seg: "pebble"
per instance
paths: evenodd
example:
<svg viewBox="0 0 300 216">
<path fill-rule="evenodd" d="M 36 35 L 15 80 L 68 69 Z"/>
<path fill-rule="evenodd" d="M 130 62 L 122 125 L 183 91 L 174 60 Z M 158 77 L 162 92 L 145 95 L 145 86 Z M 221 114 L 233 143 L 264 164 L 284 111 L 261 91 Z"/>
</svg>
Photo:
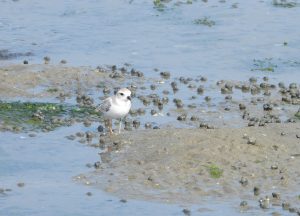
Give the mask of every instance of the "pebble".
<svg viewBox="0 0 300 216">
<path fill-rule="evenodd" d="M 227 95 L 226 97 L 225 95 L 225 100 L 232 100 L 232 96 L 231 95 Z"/>
<path fill-rule="evenodd" d="M 263 209 L 268 209 L 270 206 L 270 200 L 268 196 L 264 197 L 266 198 L 261 198 L 259 201 L 260 207 Z"/>
<path fill-rule="evenodd" d="M 258 187 L 254 187 L 253 191 L 255 196 L 258 196 L 260 193 L 260 188 Z"/>
<path fill-rule="evenodd" d="M 207 81 L 207 78 L 202 76 L 200 79 L 200 81 L 205 82 Z"/>
<path fill-rule="evenodd" d="M 271 111 L 273 108 L 272 104 L 266 103 L 268 104 L 264 104 L 263 107 L 264 111 Z"/>
<path fill-rule="evenodd" d="M 255 77 L 250 77 L 249 80 L 249 82 L 254 83 L 258 82 L 257 81 L 257 78 Z"/>
<path fill-rule="evenodd" d="M 82 132 L 77 132 L 76 135 L 78 137 L 84 137 L 86 135 Z"/>
<path fill-rule="evenodd" d="M 187 115 L 185 114 L 181 114 L 181 115 L 177 117 L 177 120 L 181 121 L 185 121 L 187 117 Z"/>
<path fill-rule="evenodd" d="M 256 122 L 254 121 L 249 121 L 248 126 L 249 127 L 255 126 Z"/>
<path fill-rule="evenodd" d="M 145 125 L 144 125 L 146 129 L 148 129 L 152 128 L 152 124 L 150 123 L 145 123 Z"/>
<path fill-rule="evenodd" d="M 194 116 L 191 116 L 190 120 L 193 121 L 198 121 L 199 119 L 199 117 L 192 115 Z"/>
<path fill-rule="evenodd" d="M 44 59 L 44 63 L 47 64 L 50 62 L 50 57 L 46 56 L 42 59 Z"/>
<path fill-rule="evenodd" d="M 76 136 L 74 135 L 70 135 L 65 137 L 70 140 L 75 140 L 76 138 Z"/>
<path fill-rule="evenodd" d="M 133 120 L 133 127 L 136 129 L 140 127 L 140 121 L 136 120 Z"/>
<path fill-rule="evenodd" d="M 170 72 L 165 71 L 167 72 L 162 72 L 160 73 L 161 77 L 165 79 L 169 79 L 170 77 Z"/>
<path fill-rule="evenodd" d="M 183 215 L 190 216 L 191 215 L 191 211 L 188 209 L 184 209 L 181 211 L 185 214 Z"/>
<path fill-rule="evenodd" d="M 248 184 L 248 179 L 245 177 L 241 177 L 240 181 L 238 182 L 240 182 L 242 186 L 247 186 Z"/>
<path fill-rule="evenodd" d="M 206 102 L 207 102 L 211 101 L 211 97 L 207 96 L 204 98 Z"/>
<path fill-rule="evenodd" d="M 246 108 L 247 107 L 243 104 L 239 104 L 239 109 L 241 110 L 245 110 Z"/>
<path fill-rule="evenodd" d="M 289 210 L 290 206 L 291 208 L 290 203 L 286 202 L 283 202 L 282 205 L 282 209 L 285 210 Z"/>
<path fill-rule="evenodd" d="M 102 132 L 104 131 L 104 127 L 101 125 L 99 125 L 97 129 L 97 131 L 101 133 Z"/>
<path fill-rule="evenodd" d="M 127 203 L 127 200 L 125 199 L 121 199 L 120 202 L 125 203 Z"/>
<path fill-rule="evenodd" d="M 249 137 L 247 143 L 248 144 L 255 145 L 256 143 L 256 138 L 252 137 Z"/>
<path fill-rule="evenodd" d="M 27 136 L 32 137 L 36 137 L 37 135 L 33 133 L 31 133 Z"/>
<path fill-rule="evenodd" d="M 25 185 L 25 183 L 21 182 L 17 183 L 17 186 L 20 187 L 24 187 Z"/>
<path fill-rule="evenodd" d="M 87 192 L 86 195 L 88 196 L 92 196 L 92 193 L 91 192 Z"/>
<path fill-rule="evenodd" d="M 63 59 L 59 62 L 62 64 L 66 64 L 67 62 L 67 61 Z"/>
<path fill-rule="evenodd" d="M 280 199 L 280 194 L 275 192 L 273 192 L 272 195 L 273 198 L 276 199 Z"/>
<path fill-rule="evenodd" d="M 98 161 L 94 163 L 94 168 L 97 169 L 101 168 L 101 164 L 100 161 Z"/>
<path fill-rule="evenodd" d="M 242 201 L 240 204 L 241 207 L 247 207 L 248 205 L 247 201 Z"/>
</svg>

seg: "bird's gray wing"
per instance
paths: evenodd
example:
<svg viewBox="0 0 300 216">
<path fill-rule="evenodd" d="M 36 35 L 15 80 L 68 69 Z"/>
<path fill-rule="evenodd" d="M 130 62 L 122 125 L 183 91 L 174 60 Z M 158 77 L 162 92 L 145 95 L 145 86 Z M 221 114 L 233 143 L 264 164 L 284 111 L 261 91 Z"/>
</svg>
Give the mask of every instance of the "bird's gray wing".
<svg viewBox="0 0 300 216">
<path fill-rule="evenodd" d="M 104 112 L 108 112 L 111 106 L 111 98 L 108 98 L 104 100 L 96 109 L 96 111 Z"/>
</svg>

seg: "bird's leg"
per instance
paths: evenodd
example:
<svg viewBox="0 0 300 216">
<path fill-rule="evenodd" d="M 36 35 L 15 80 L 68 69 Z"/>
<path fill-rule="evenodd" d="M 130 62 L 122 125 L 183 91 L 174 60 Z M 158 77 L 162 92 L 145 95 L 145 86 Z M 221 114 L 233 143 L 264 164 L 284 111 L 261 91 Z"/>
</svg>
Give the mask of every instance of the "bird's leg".
<svg viewBox="0 0 300 216">
<path fill-rule="evenodd" d="M 112 121 L 113 120 L 109 119 L 109 131 L 111 136 L 113 134 L 112 127 Z"/>
<path fill-rule="evenodd" d="M 120 117 L 119 126 L 119 135 L 121 132 L 122 119 Z"/>
</svg>

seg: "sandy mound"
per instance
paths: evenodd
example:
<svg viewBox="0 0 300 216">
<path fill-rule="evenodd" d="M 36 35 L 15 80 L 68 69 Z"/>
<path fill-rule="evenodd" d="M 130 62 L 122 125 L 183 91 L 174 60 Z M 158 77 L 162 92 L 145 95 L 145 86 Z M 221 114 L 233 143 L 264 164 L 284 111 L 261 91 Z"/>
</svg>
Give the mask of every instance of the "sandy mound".
<svg viewBox="0 0 300 216">
<path fill-rule="evenodd" d="M 300 172 L 298 167 L 300 158 L 300 139 L 296 137 L 300 135 L 300 124 L 277 124 L 262 128 L 252 127 L 237 129 L 231 129 L 227 128 L 206 130 L 202 129 L 171 129 L 142 131 L 129 133 L 111 138 L 107 138 L 106 142 L 109 152 L 101 154 L 102 162 L 99 169 L 88 176 L 80 176 L 84 181 L 102 188 L 121 197 L 151 199 L 157 199 L 165 201 L 196 202 L 203 198 L 236 196 L 243 198 L 253 195 L 253 190 L 255 186 L 259 187 L 262 195 L 278 192 L 283 193 L 300 187 Z M 221 176 L 214 176 L 215 167 Z"/>
</svg>

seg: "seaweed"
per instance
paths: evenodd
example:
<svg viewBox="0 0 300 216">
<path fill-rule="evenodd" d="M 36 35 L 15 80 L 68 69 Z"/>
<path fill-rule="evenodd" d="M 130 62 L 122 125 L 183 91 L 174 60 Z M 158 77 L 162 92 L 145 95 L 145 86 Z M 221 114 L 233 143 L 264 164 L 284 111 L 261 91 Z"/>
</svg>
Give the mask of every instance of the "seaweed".
<svg viewBox="0 0 300 216">
<path fill-rule="evenodd" d="M 18 131 L 43 130 L 41 129 L 53 130 L 58 127 L 63 126 L 69 125 L 71 120 L 77 118 L 75 119 L 83 120 L 88 117 L 92 117 L 95 119 L 99 119 L 100 115 L 93 107 L 72 105 L 64 104 L 53 103 L 31 102 L 8 102 L 0 101 L 0 122 L 4 128 L 12 128 L 12 130 Z"/>
</svg>

